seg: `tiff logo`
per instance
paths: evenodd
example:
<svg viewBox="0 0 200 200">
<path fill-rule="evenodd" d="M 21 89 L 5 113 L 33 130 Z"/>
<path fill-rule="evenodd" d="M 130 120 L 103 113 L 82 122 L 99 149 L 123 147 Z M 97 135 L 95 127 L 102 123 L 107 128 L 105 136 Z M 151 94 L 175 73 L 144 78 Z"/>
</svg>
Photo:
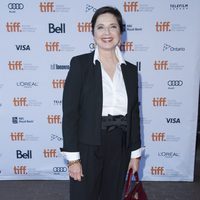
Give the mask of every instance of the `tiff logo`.
<svg viewBox="0 0 200 200">
<path fill-rule="evenodd" d="M 13 101 L 13 105 L 16 106 L 28 106 L 27 101 L 27 97 L 19 97 L 21 98 L 17 97 L 14 97 Z"/>
<path fill-rule="evenodd" d="M 154 64 L 154 69 L 157 70 L 168 70 L 168 65 L 169 65 L 167 60 L 157 60 L 159 61 L 155 61 Z"/>
<path fill-rule="evenodd" d="M 151 174 L 154 175 L 165 175 L 165 172 L 164 167 L 159 167 L 161 166 L 157 167 L 155 166 L 154 168 L 152 165 L 151 170 Z"/>
<path fill-rule="evenodd" d="M 171 31 L 170 26 L 170 22 L 168 21 L 166 22 L 156 22 L 156 26 L 155 24 L 156 30 L 158 32 L 166 32 Z"/>
<path fill-rule="evenodd" d="M 161 142 L 162 141 L 166 141 L 165 135 L 167 135 L 163 132 L 155 132 L 154 134 L 153 132 L 151 136 L 152 140 L 152 141 Z"/>
<path fill-rule="evenodd" d="M 152 101 L 153 106 L 156 107 L 161 106 L 159 107 L 163 106 L 167 106 L 167 101 L 166 97 L 159 97 L 161 98 L 157 97 L 157 98 L 154 97 Z"/>
<path fill-rule="evenodd" d="M 125 52 L 126 51 L 133 51 L 134 50 L 133 47 L 133 42 L 123 42 L 120 46 L 120 50 Z"/>
<path fill-rule="evenodd" d="M 60 124 L 61 122 L 61 116 L 59 115 L 48 115 L 47 119 L 49 124 Z"/>
<path fill-rule="evenodd" d="M 126 2 L 125 0 L 123 7 L 124 7 L 124 12 L 135 12 L 139 11 L 139 6 L 137 1 L 130 2 Z"/>
<path fill-rule="evenodd" d="M 14 166 L 13 168 L 14 174 L 23 175 L 23 174 L 27 174 L 27 166 Z"/>
<path fill-rule="evenodd" d="M 24 133 L 22 132 L 11 132 L 10 137 L 12 142 L 13 141 L 24 141 L 25 140 L 24 135 Z"/>
<path fill-rule="evenodd" d="M 7 32 L 22 32 L 21 27 L 21 23 L 19 22 L 7 22 L 6 24 L 6 28 Z"/>
<path fill-rule="evenodd" d="M 91 23 L 89 22 L 84 22 L 80 23 L 80 21 L 77 26 L 78 30 L 78 32 L 91 32 L 92 28 Z"/>
<path fill-rule="evenodd" d="M 52 158 L 57 157 L 56 152 L 57 154 L 56 149 L 44 149 L 43 153 L 45 158 Z"/>
<path fill-rule="evenodd" d="M 40 2 L 39 7 L 40 7 L 40 11 L 43 12 L 55 12 L 54 7 L 54 2 Z"/>
<path fill-rule="evenodd" d="M 58 42 L 47 42 L 46 41 L 45 46 L 46 51 L 50 52 L 49 51 L 54 52 L 57 51 L 55 52 L 60 51 L 60 50 L 59 46 L 60 48 L 60 43 Z"/>
<path fill-rule="evenodd" d="M 64 88 L 65 80 L 60 80 L 62 79 L 58 80 L 53 80 L 52 83 L 52 87 L 56 89 L 59 88 Z"/>
<path fill-rule="evenodd" d="M 8 65 L 9 70 L 18 70 L 16 71 L 20 70 L 23 70 L 22 61 L 10 61 L 9 60 Z"/>
</svg>

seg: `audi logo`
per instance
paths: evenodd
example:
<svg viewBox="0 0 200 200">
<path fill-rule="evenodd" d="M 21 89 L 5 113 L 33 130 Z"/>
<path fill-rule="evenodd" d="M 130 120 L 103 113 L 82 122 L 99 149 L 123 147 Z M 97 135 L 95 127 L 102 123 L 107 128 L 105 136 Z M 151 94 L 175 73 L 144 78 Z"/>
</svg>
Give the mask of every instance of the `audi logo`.
<svg viewBox="0 0 200 200">
<path fill-rule="evenodd" d="M 95 50 L 95 44 L 94 43 L 90 43 L 89 46 L 89 48 L 93 50 L 94 48 Z"/>
<path fill-rule="evenodd" d="M 53 170 L 53 172 L 67 172 L 67 168 L 65 167 L 54 167 Z"/>
<path fill-rule="evenodd" d="M 9 3 L 8 6 L 9 9 L 14 10 L 20 10 L 24 8 L 24 4 L 20 3 Z"/>
<path fill-rule="evenodd" d="M 183 81 L 181 80 L 170 80 L 166 83 L 168 83 L 168 86 L 182 86 L 183 85 Z"/>
</svg>

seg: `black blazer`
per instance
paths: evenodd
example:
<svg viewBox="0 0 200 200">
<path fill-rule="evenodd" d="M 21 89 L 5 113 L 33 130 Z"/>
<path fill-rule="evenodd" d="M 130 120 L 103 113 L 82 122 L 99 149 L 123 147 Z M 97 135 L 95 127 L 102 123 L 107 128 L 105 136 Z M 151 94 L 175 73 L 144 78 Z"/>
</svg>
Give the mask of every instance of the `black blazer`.
<svg viewBox="0 0 200 200">
<path fill-rule="evenodd" d="M 73 57 L 70 63 L 70 69 L 67 76 L 65 83 L 63 95 L 63 119 L 62 123 L 63 143 L 63 147 L 61 151 L 75 152 L 79 152 L 79 143 L 82 143 L 92 145 L 101 145 L 101 127 L 102 105 L 102 81 L 101 68 L 100 64 L 97 60 L 94 66 L 93 62 L 94 52 L 91 53 L 85 54 Z M 126 61 L 126 65 L 124 64 L 121 66 L 127 92 L 128 98 L 128 108 L 127 112 L 128 122 L 127 141 L 127 145 L 131 151 L 141 148 L 140 133 L 139 108 L 138 103 L 138 75 L 136 66 Z"/>
</svg>

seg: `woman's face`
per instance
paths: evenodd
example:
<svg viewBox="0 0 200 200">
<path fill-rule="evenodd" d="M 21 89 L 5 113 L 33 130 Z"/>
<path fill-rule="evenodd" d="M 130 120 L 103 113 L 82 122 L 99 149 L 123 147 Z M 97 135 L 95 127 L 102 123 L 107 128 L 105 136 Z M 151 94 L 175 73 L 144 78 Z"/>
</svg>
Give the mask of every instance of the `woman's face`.
<svg viewBox="0 0 200 200">
<path fill-rule="evenodd" d="M 107 50 L 107 51 L 115 49 L 115 47 L 119 44 L 121 36 L 120 32 L 120 28 L 116 18 L 115 16 L 109 13 L 107 13 L 100 15 L 97 19 L 94 28 L 94 40 L 100 50 Z"/>
</svg>

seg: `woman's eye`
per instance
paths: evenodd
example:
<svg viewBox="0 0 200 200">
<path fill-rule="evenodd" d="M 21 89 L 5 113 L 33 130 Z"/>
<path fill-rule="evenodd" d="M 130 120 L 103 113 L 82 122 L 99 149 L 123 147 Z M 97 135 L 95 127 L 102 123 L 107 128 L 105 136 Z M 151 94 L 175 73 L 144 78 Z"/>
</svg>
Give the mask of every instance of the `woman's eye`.
<svg viewBox="0 0 200 200">
<path fill-rule="evenodd" d="M 114 25 L 110 27 L 113 29 L 116 29 L 117 27 L 118 26 Z"/>
<path fill-rule="evenodd" d="M 97 29 L 103 29 L 103 26 L 98 26 Z"/>
</svg>

